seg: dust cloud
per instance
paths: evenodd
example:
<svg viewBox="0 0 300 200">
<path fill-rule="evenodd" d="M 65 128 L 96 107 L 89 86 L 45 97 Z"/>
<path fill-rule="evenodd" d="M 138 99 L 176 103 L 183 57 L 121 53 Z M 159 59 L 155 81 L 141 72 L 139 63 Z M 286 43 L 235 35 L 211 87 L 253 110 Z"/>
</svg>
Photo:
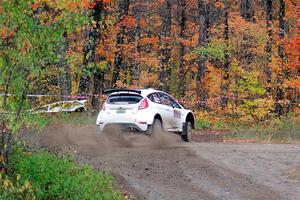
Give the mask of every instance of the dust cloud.
<svg viewBox="0 0 300 200">
<path fill-rule="evenodd" d="M 149 136 L 141 133 L 131 132 L 122 131 L 119 127 L 110 127 L 102 133 L 96 126 L 82 126 L 78 127 L 69 125 L 71 126 L 62 126 L 50 127 L 44 131 L 43 135 L 40 139 L 39 143 L 43 146 L 54 149 L 53 148 L 61 150 L 66 151 L 72 150 L 73 152 L 91 156 L 101 156 L 109 154 L 114 154 L 116 151 L 116 149 L 129 148 L 136 148 L 151 149 L 153 150 L 158 149 L 171 148 L 182 143 L 180 136 L 174 133 L 164 132 L 159 133 L 154 136 Z"/>
</svg>

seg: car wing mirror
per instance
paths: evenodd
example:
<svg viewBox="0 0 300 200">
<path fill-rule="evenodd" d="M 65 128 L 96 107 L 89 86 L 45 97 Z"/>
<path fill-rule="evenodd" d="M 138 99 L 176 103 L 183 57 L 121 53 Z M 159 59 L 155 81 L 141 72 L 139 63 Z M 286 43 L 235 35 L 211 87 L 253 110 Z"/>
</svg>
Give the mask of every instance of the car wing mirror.
<svg viewBox="0 0 300 200">
<path fill-rule="evenodd" d="M 173 109 L 176 108 L 176 104 L 172 102 L 171 105 Z"/>
</svg>

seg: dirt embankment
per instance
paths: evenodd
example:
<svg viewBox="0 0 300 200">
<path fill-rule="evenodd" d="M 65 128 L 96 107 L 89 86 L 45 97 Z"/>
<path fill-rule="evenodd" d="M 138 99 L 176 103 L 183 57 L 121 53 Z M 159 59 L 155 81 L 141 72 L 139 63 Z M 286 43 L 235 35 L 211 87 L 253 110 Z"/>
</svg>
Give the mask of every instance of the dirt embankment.
<svg viewBox="0 0 300 200">
<path fill-rule="evenodd" d="M 178 135 L 167 133 L 162 134 L 158 137 L 152 138 L 142 135 L 130 133 L 121 133 L 113 129 L 103 134 L 98 134 L 95 126 L 74 127 L 70 126 L 49 127 L 43 134 L 29 136 L 30 145 L 37 145 L 60 151 L 72 151 L 77 157 L 80 162 L 88 163 L 98 169 L 109 169 L 117 178 L 117 183 L 124 191 L 128 191 L 134 199 L 206 199 L 299 199 L 300 195 L 300 145 L 257 144 L 231 143 L 183 143 Z"/>
</svg>

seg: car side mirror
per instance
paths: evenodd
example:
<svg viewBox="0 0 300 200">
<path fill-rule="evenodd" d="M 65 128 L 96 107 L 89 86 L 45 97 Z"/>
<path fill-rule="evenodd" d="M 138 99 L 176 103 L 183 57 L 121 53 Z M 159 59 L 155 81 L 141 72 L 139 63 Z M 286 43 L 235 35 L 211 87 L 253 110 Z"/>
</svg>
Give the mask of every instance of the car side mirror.
<svg viewBox="0 0 300 200">
<path fill-rule="evenodd" d="M 172 101 L 171 106 L 174 108 L 176 108 L 176 104 L 173 102 Z"/>
</svg>

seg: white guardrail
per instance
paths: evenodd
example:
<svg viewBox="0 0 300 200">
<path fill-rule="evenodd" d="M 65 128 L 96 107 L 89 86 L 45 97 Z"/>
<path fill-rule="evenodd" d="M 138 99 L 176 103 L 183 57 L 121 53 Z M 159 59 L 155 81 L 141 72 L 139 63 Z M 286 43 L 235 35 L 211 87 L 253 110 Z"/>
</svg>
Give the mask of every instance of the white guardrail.
<svg viewBox="0 0 300 200">
<path fill-rule="evenodd" d="M 87 100 L 82 98 L 86 98 L 89 97 L 85 95 L 85 96 L 81 95 L 83 96 L 64 96 L 67 98 L 73 98 L 83 99 L 81 100 L 74 100 L 58 101 L 53 103 L 40 106 L 34 108 L 29 110 L 25 111 L 31 114 L 44 113 L 48 113 L 67 112 L 85 111 L 87 110 L 87 106 L 86 104 Z M 62 97 L 59 95 L 38 95 L 28 94 L 27 97 Z M 10 94 L 6 94 L 0 93 L 0 96 L 15 96 L 17 95 Z M 0 110 L 0 114 L 8 114 L 12 112 L 5 112 L 7 111 L 1 112 Z"/>
</svg>

